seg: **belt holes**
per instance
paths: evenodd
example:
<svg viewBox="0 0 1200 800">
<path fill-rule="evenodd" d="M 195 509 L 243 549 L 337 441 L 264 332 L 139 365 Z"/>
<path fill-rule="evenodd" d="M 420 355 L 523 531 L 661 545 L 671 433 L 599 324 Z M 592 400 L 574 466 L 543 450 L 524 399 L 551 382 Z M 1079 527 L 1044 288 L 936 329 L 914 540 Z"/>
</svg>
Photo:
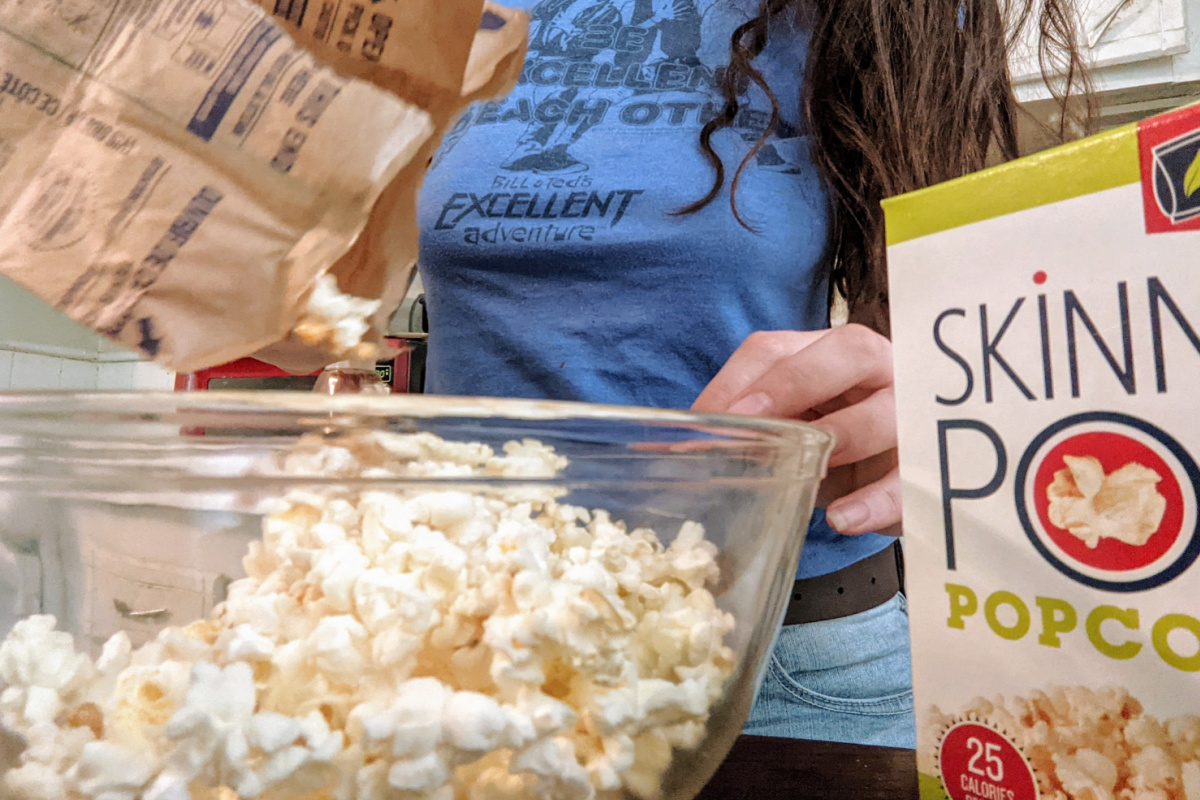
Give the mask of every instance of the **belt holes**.
<svg viewBox="0 0 1200 800">
<path fill-rule="evenodd" d="M 877 579 L 874 577 L 872 577 L 870 582 L 871 582 L 872 585 L 875 585 L 877 583 Z"/>
<path fill-rule="evenodd" d="M 802 600 L 802 593 L 794 593 L 792 597 L 793 601 L 798 601 Z"/>
<path fill-rule="evenodd" d="M 838 594 L 840 595 L 844 593 L 844 587 L 839 586 L 837 590 Z"/>
</svg>

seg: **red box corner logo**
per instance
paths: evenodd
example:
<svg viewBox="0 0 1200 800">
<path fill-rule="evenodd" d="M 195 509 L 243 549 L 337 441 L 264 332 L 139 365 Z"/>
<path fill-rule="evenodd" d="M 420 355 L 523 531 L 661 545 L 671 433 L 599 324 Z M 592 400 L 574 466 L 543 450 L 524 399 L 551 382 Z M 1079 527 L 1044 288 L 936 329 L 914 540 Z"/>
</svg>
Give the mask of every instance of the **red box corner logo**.
<svg viewBox="0 0 1200 800">
<path fill-rule="evenodd" d="M 1200 230 L 1200 106 L 1193 106 L 1143 121 L 1138 126 L 1138 133 L 1145 218 L 1147 233 L 1157 233 Z"/>
</svg>

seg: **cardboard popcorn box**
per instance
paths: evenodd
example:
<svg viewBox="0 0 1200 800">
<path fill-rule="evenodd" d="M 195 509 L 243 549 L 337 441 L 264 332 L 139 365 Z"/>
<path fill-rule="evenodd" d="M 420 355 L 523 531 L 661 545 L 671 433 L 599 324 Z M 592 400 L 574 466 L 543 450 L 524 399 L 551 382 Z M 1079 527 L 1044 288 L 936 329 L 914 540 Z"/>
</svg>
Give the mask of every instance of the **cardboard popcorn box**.
<svg viewBox="0 0 1200 800">
<path fill-rule="evenodd" d="M 1190 107 L 886 202 L 892 311 L 922 797 L 961 800 L 1200 800 L 1200 536 L 1197 506 L 1200 477 L 1200 107 Z"/>
</svg>

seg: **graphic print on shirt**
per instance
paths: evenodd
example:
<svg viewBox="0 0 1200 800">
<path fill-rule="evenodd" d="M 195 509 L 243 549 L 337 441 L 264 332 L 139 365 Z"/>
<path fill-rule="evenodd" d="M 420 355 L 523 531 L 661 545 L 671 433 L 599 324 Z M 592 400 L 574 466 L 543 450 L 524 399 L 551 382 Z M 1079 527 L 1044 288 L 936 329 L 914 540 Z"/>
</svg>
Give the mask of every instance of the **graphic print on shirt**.
<svg viewBox="0 0 1200 800">
<path fill-rule="evenodd" d="M 699 129 L 721 109 L 720 87 L 728 65 L 730 33 L 749 16 L 730 9 L 729 0 L 546 0 L 532 9 L 529 54 L 518 86 L 505 101 L 471 108 L 448 136 L 432 165 L 433 171 L 460 146 L 475 153 L 481 137 L 488 137 L 487 152 L 502 150 L 488 185 L 456 186 L 443 200 L 432 229 L 434 236 L 457 232 L 468 245 L 529 244 L 571 241 L 592 242 L 620 225 L 636 204 L 649 202 L 650 185 L 635 185 L 627 176 L 621 184 L 608 185 L 598 157 L 613 157 L 614 125 L 642 138 L 653 149 L 655 129 L 670 134 L 662 142 L 697 141 Z M 800 172 L 805 162 L 798 150 L 799 130 L 784 122 L 756 157 L 757 167 L 791 175 Z M 766 130 L 770 118 L 769 101 L 756 90 L 739 113 L 731 130 L 749 146 Z M 664 216 L 694 198 L 684 198 L 675 208 L 660 209 Z"/>
</svg>

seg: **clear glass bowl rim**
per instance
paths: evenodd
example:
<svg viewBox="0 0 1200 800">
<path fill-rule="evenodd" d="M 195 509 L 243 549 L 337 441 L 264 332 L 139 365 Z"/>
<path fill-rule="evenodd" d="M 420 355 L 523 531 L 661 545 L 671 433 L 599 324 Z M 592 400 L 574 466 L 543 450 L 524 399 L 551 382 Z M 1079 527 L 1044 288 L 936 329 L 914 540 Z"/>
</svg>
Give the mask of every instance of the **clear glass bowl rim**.
<svg viewBox="0 0 1200 800">
<path fill-rule="evenodd" d="M 509 398 L 395 394 L 389 395 L 320 395 L 315 393 L 275 391 L 169 392 L 45 392 L 0 393 L 0 444 L 27 433 L 31 425 L 40 441 L 72 445 L 80 425 L 105 429 L 118 440 L 121 427 L 153 422 L 187 427 L 206 421 L 209 426 L 220 427 L 219 419 L 249 425 L 259 421 L 265 430 L 282 419 L 309 432 L 370 428 L 403 420 L 487 420 L 546 424 L 547 432 L 554 432 L 556 423 L 586 420 L 702 433 L 733 456 L 741 447 L 780 453 L 830 453 L 835 440 L 831 432 L 810 424 L 792 420 L 630 406 Z M 825 456 L 814 460 L 801 459 L 815 468 L 815 475 L 790 474 L 776 479 L 799 480 L 824 476 Z M 524 477 L 507 482 L 561 484 L 564 479 Z M 252 483 L 295 482 L 297 478 L 254 476 Z M 190 475 L 190 482 L 230 481 L 230 477 Z M 0 465 L 0 482 L 22 482 Z M 364 486 L 379 479 L 356 479 L 348 482 Z M 456 482 L 441 478 L 416 481 L 422 483 Z M 305 477 L 305 485 L 321 484 L 324 480 Z M 328 482 L 347 485 L 346 478 L 330 478 Z M 482 479 L 473 476 L 462 481 L 478 484 Z M 67 422 L 59 434 L 58 422 Z"/>
</svg>

